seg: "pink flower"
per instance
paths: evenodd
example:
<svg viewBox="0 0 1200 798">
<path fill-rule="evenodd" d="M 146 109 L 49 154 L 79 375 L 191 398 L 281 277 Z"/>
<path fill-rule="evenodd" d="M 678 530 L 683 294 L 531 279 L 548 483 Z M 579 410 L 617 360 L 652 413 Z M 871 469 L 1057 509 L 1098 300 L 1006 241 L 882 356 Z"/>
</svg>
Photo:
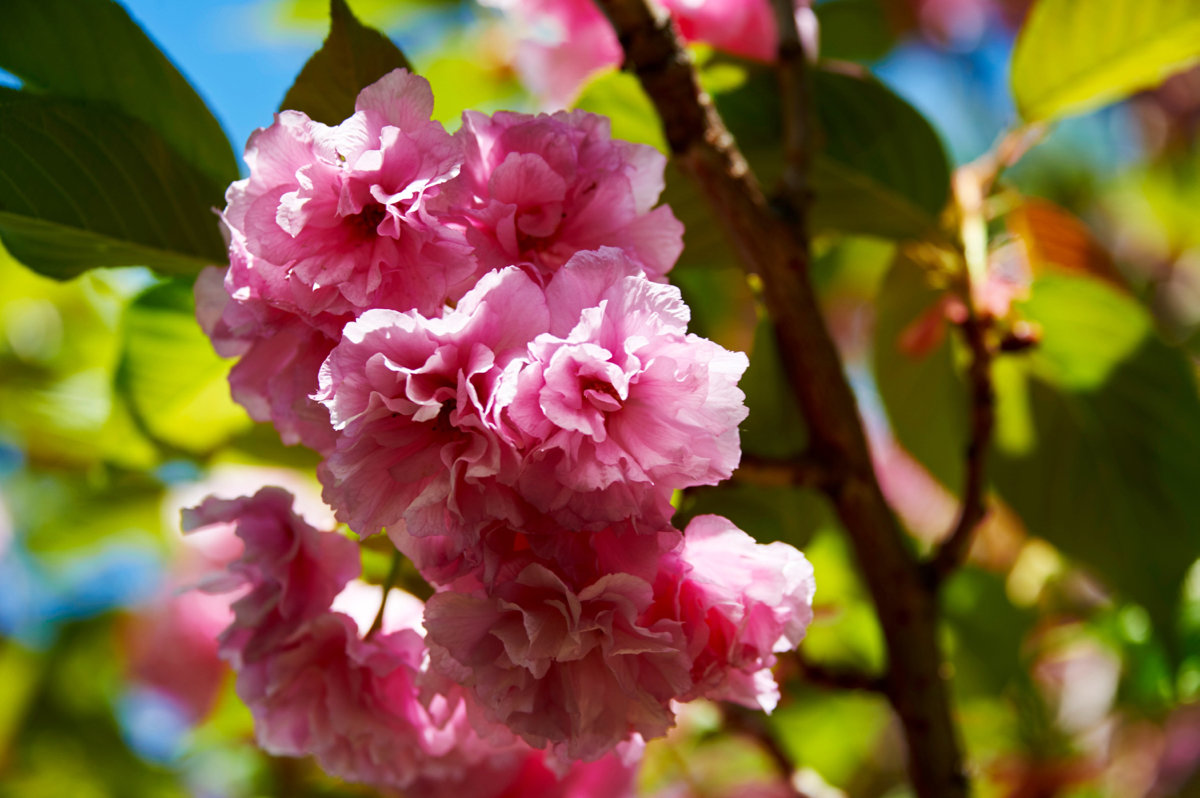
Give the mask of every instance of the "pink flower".
<svg viewBox="0 0 1200 798">
<path fill-rule="evenodd" d="M 282 311 L 255 298 L 251 301 L 234 301 L 228 293 L 229 277 L 245 263 L 247 258 L 238 234 L 234 233 L 230 251 L 232 266 L 225 277 L 215 266 L 205 269 L 198 277 L 194 287 L 198 320 L 220 356 L 240 358 L 228 374 L 232 396 L 254 420 L 271 422 L 286 445 L 303 444 L 321 453 L 333 446 L 333 435 L 326 410 L 308 397 L 317 389 L 317 374 L 321 364 L 336 341 L 301 317 Z"/>
<path fill-rule="evenodd" d="M 658 0 L 668 9 L 684 40 L 703 42 L 730 53 L 762 61 L 773 61 L 776 57 L 778 37 L 774 16 L 769 0 Z"/>
<path fill-rule="evenodd" d="M 508 364 L 524 354 L 527 341 L 547 327 L 548 314 L 543 290 L 517 268 L 487 274 L 450 312 L 429 320 L 417 311 L 370 310 L 346 326 L 343 338 L 321 369 L 318 400 L 328 408 L 339 441 L 320 471 L 327 499 L 340 518 L 361 534 L 372 534 L 405 520 L 408 533 L 419 536 L 452 532 L 470 534 L 472 525 L 491 519 L 513 518 L 517 509 L 499 477 L 516 467 L 515 453 L 495 416 L 503 402 L 501 377 Z"/>
<path fill-rule="evenodd" d="M 176 595 L 159 595 L 153 603 L 141 608 L 123 623 L 121 637 L 131 679 L 139 684 L 152 687 L 169 697 L 184 711 L 188 720 L 195 723 L 206 717 L 213 707 L 228 669 L 218 658 L 217 636 L 232 618 L 227 599 L 194 591 Z"/>
<path fill-rule="evenodd" d="M 227 500 L 209 498 L 198 507 L 183 511 L 184 531 L 231 523 L 245 546 L 242 556 L 229 567 L 229 576 L 208 586 L 212 590 L 228 591 L 244 584 L 250 591 L 233 603 L 234 621 L 221 637 L 222 650 L 236 669 L 261 657 L 328 609 L 335 596 L 360 570 L 358 550 L 352 541 L 333 532 L 319 532 L 292 511 L 293 495 L 279 488 L 266 487 L 252 497 Z"/>
<path fill-rule="evenodd" d="M 483 4 L 503 10 L 519 43 L 516 50 L 516 66 L 527 87 L 551 108 L 559 108 L 570 104 L 591 75 L 603 69 L 620 65 L 623 54 L 615 33 L 607 20 L 591 0 L 482 0 Z"/>
<path fill-rule="evenodd" d="M 665 156 L 648 146 L 612 139 L 607 118 L 579 111 L 533 116 L 503 111 L 490 116 L 467 110 L 457 137 L 462 142 L 465 158 L 460 176 L 449 184 L 436 204 L 462 210 L 471 222 L 466 234 L 484 270 L 523 263 L 547 278 L 578 251 L 613 245 L 621 249 L 655 280 L 662 280 L 682 252 L 682 225 L 667 206 L 654 207 L 664 187 Z"/>
<path fill-rule="evenodd" d="M 572 763 L 560 778 L 548 765 L 542 752 L 531 752 L 526 758 L 516 777 L 499 798 L 633 798 L 635 791 L 634 779 L 641 753 L 639 748 L 632 762 L 617 754 L 609 754 L 595 761 Z"/>
<path fill-rule="evenodd" d="M 778 704 L 779 690 L 769 669 L 775 664 L 774 652 L 792 650 L 800 643 L 813 616 L 811 607 L 815 586 L 812 567 L 800 552 L 784 543 L 757 544 L 751 537 L 720 516 L 708 515 L 695 517 L 684 532 L 684 542 L 676 563 L 666 568 L 656 588 L 658 607 L 662 616 L 680 621 L 688 637 L 688 650 L 693 662 L 691 673 L 695 686 L 687 698 L 705 697 L 722 699 L 770 711 Z"/>
<path fill-rule="evenodd" d="M 551 315 L 550 330 L 529 345 L 530 362 L 520 371 L 507 419 L 527 437 L 520 487 L 523 497 L 567 528 L 594 527 L 629 518 L 651 530 L 662 527 L 670 515 L 670 491 L 702 484 L 713 484 L 729 476 L 741 457 L 737 427 L 747 414 L 737 382 L 748 363 L 746 357 L 686 332 L 689 313 L 676 288 L 630 274 L 630 264 L 621 251 L 609 248 L 577 254 L 551 281 L 545 294 Z"/>
<path fill-rule="evenodd" d="M 436 314 L 445 299 L 462 293 L 474 269 L 460 235 L 444 220 L 432 218 L 424 206 L 459 169 L 460 145 L 431 118 L 433 99 L 428 82 L 401 69 L 390 73 L 358 94 L 355 114 L 332 129 L 296 111 L 282 111 L 270 127 L 258 130 L 250 139 L 245 156 L 251 176 L 229 186 L 225 222 L 242 236 L 247 254 L 243 267 L 232 269 L 226 286 L 237 301 L 257 299 L 304 318 L 334 336 L 346 318 L 370 307 L 415 308 Z"/>
<path fill-rule="evenodd" d="M 674 721 L 669 702 L 690 689 L 689 668 L 679 623 L 663 618 L 646 624 L 641 617 L 652 601 L 651 584 L 631 574 L 609 574 L 576 591 L 544 565 L 532 564 L 512 579 L 497 583 L 492 593 L 470 595 L 451 591 L 438 593 L 428 601 L 426 611 L 427 638 L 434 667 L 471 690 L 489 720 L 504 724 L 536 748 L 548 746 L 568 759 L 598 759 L 635 734 L 650 738 L 663 735 Z"/>
<path fill-rule="evenodd" d="M 220 638 L 221 654 L 237 670 L 237 690 L 252 712 L 259 744 L 271 754 L 291 756 L 313 755 L 324 770 L 348 780 L 415 790 L 417 795 L 460 796 L 467 779 L 487 777 L 490 787 L 470 794 L 497 794 L 517 774 L 529 752 L 500 729 L 491 732 L 502 743 L 497 747 L 478 736 L 472 728 L 463 691 L 426 670 L 427 654 L 420 630 L 419 602 L 407 595 L 395 594 L 380 632 L 363 640 L 363 625 L 350 616 L 330 609 L 335 603 L 365 620 L 370 613 L 362 586 L 345 591 L 346 583 L 358 572 L 357 549 L 351 541 L 333 532 L 318 532 L 290 511 L 291 497 L 280 489 L 266 488 L 251 498 L 225 501 L 211 499 L 185 514 L 185 525 L 191 528 L 233 523 L 246 548 L 225 579 L 210 582 L 209 590 L 236 589 L 247 591 L 234 603 L 234 620 Z"/>
</svg>

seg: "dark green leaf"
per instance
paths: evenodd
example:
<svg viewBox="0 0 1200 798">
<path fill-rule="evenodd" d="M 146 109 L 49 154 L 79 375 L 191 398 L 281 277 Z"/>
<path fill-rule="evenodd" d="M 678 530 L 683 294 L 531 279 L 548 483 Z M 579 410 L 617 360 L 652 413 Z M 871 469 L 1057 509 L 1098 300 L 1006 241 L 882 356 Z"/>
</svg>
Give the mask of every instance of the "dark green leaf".
<svg viewBox="0 0 1200 798">
<path fill-rule="evenodd" d="M 169 274 L 195 274 L 207 264 L 224 262 L 226 256 L 213 206 L 221 201 L 222 189 L 173 151 L 154 130 L 139 121 L 102 107 L 0 89 L 0 147 L 7 155 L 0 163 L 0 235 L 11 254 L 27 266 L 51 277 L 68 278 L 96 266 L 145 265 Z"/>
<path fill-rule="evenodd" d="M 1042 0 L 1034 5 L 1016 43 L 1012 65 L 1012 86 L 1018 109 L 1025 121 L 1033 122 L 1054 119 L 1088 110 L 1154 85 L 1200 59 L 1200 0 Z"/>
<path fill-rule="evenodd" d="M 352 115 L 355 109 L 355 99 L 360 91 L 395 68 L 412 68 L 401 50 L 385 35 L 363 24 L 356 19 L 344 0 L 330 0 L 331 30 L 323 45 L 307 62 L 282 101 L 280 110 L 288 109 L 302 111 L 315 121 L 335 125 Z"/>
<path fill-rule="evenodd" d="M 152 41 L 118 4 L 109 0 L 6 0 L 0 34 L 0 66 L 22 79 L 28 91 L 107 104 L 151 127 L 179 156 L 221 187 L 238 177 L 237 161 L 226 136 L 203 100 Z"/>
<path fill-rule="evenodd" d="M 955 664 L 955 686 L 961 695 L 996 696 L 1016 685 L 1024 685 L 1023 673 L 1029 664 L 1023 652 L 1025 638 L 1037 618 L 1033 611 L 1013 606 L 1006 593 L 1004 578 L 1000 575 L 972 568 L 964 568 L 949 581 L 941 598 L 942 607 L 953 634 L 954 644 L 950 650 Z"/>
<path fill-rule="evenodd" d="M 883 57 L 891 47 L 895 39 L 882 0 L 830 0 L 816 5 L 814 9 L 820 29 L 820 58 L 862 61 L 872 61 Z"/>
<path fill-rule="evenodd" d="M 815 197 L 810 219 L 813 229 L 865 234 L 900 239 L 924 239 L 937 235 L 938 217 L 949 198 L 950 168 L 943 145 L 931 125 L 914 108 L 874 78 L 821 69 L 813 72 L 814 105 L 818 132 L 811 178 Z M 769 190 L 779 178 L 783 164 L 780 155 L 782 120 L 775 77 L 769 69 L 754 65 L 744 65 L 745 77 L 740 83 L 723 77 L 721 85 L 709 87 L 720 111 L 764 186 Z M 723 58 L 705 69 L 729 71 L 731 65 Z"/>
<path fill-rule="evenodd" d="M 218 357 L 195 320 L 191 284 L 175 280 L 152 288 L 140 296 L 126 311 L 122 361 L 117 381 L 145 428 L 158 440 L 193 453 L 206 453 L 249 428 L 251 423 L 245 412 L 230 399 L 227 376 L 231 363 Z"/>
<path fill-rule="evenodd" d="M 945 150 L 934 129 L 920 113 L 877 80 L 820 69 L 815 74 L 815 108 L 823 144 L 811 178 L 816 196 L 812 219 L 814 227 L 900 238 L 926 238 L 937 230 L 937 219 L 949 197 L 950 169 Z"/>
</svg>

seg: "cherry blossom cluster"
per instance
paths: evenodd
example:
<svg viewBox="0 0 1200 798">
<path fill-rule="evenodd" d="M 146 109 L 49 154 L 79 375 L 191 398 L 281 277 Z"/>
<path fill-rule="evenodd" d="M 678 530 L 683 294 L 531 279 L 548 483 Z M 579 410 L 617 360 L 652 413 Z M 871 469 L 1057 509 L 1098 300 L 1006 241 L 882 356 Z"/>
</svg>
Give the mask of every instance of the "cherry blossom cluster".
<svg viewBox="0 0 1200 798">
<path fill-rule="evenodd" d="M 359 568 L 355 543 L 333 531 L 319 532 L 292 513 L 289 494 L 270 489 L 234 502 L 210 500 L 188 516 L 190 527 L 231 523 L 246 549 L 215 589 L 243 590 L 221 644 L 268 751 L 309 756 L 343 778 L 414 790 L 412 794 L 541 795 L 521 779 L 543 780 L 546 795 L 569 795 L 573 785 L 609 778 L 606 796 L 626 791 L 642 740 L 663 735 L 673 723 L 673 702 L 716 697 L 770 710 L 779 698 L 771 669 L 776 653 L 797 646 L 811 617 L 813 572 L 801 553 L 783 543 L 761 545 L 724 518 L 701 515 L 680 532 L 671 524 L 675 491 L 729 478 L 740 457 L 738 426 L 747 413 L 738 383 L 747 358 L 688 332 L 689 310 L 665 276 L 682 250 L 682 226 L 666 206 L 657 207 L 666 159 L 652 148 L 611 139 L 606 119 L 581 112 L 467 114 L 455 135 L 431 120 L 433 97 L 426 81 L 399 69 L 361 92 L 353 116 L 332 128 L 289 110 L 252 137 L 245 155 L 251 174 L 227 191 L 231 268 L 206 272 L 197 284 L 198 315 L 220 353 L 239 358 L 230 375 L 233 394 L 255 418 L 272 422 L 287 443 L 303 443 L 323 455 L 318 474 L 336 518 L 364 537 L 385 533 L 435 590 L 425 604 L 406 596 L 406 612 L 377 624 L 356 621 L 338 605 Z M 466 772 L 489 785 L 462 791 Z"/>
</svg>

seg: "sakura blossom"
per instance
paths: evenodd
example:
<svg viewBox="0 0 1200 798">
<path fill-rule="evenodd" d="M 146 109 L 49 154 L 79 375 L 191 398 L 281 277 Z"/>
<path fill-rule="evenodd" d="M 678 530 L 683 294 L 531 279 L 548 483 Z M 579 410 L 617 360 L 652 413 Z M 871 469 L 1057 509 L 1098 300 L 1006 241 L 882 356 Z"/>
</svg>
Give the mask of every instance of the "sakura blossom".
<svg viewBox="0 0 1200 798">
<path fill-rule="evenodd" d="M 587 82 L 599 73 L 622 65 L 623 52 L 611 25 L 592 0 L 483 0 L 483 4 L 501 11 L 507 32 L 516 40 L 513 62 L 525 85 L 548 108 L 566 107 L 577 99 Z M 778 33 L 770 0 L 657 0 L 670 16 L 683 40 L 703 43 L 737 56 L 762 61 L 774 61 L 778 46 Z M 797 3 L 796 17 L 808 52 L 815 52 L 815 21 L 805 3 Z"/>
<path fill-rule="evenodd" d="M 209 591 L 238 590 L 242 596 L 233 604 L 235 618 L 220 639 L 221 653 L 238 671 L 237 689 L 254 714 L 259 745 L 276 755 L 313 755 L 325 770 L 348 780 L 404 789 L 436 798 L 462 795 L 495 796 L 538 795 L 550 798 L 581 796 L 599 784 L 616 797 L 630 792 L 633 765 L 611 753 L 592 763 L 549 767 L 544 757 L 497 726 L 481 737 L 469 718 L 469 696 L 457 685 L 428 670 L 428 657 L 421 631 L 422 602 L 400 591 L 391 591 L 378 631 L 372 635 L 370 615 L 381 606 L 384 590 L 350 580 L 357 572 L 357 552 L 347 537 L 314 529 L 291 510 L 291 494 L 267 487 L 251 498 L 210 500 L 184 514 L 189 530 L 231 526 L 246 547 L 225 579 L 210 582 Z"/>
<path fill-rule="evenodd" d="M 428 319 L 416 311 L 369 310 L 345 328 L 343 338 L 322 367 L 317 398 L 328 410 L 339 441 L 321 469 L 327 499 L 343 520 L 364 535 L 405 520 L 411 534 L 420 535 L 462 530 L 469 535 L 471 523 L 490 517 L 511 517 L 517 512 L 502 485 L 504 473 L 516 468 L 516 454 L 497 418 L 497 406 L 504 401 L 501 378 L 508 364 L 524 354 L 526 342 L 548 325 L 544 292 L 520 269 L 512 268 L 486 275 L 453 309 L 440 318 Z"/>
<path fill-rule="evenodd" d="M 502 112 L 490 116 L 467 110 L 456 138 L 462 143 L 464 160 L 460 176 L 447 184 L 435 206 L 459 209 L 471 221 L 466 233 L 484 270 L 516 264 L 527 264 L 533 272 L 547 278 L 577 252 L 607 246 L 621 247 L 653 279 L 662 280 L 682 252 L 682 225 L 667 206 L 654 207 L 664 188 L 665 157 L 652 147 L 612 139 L 609 119 L 581 111 L 536 115 Z"/>
<path fill-rule="evenodd" d="M 717 482 L 730 476 L 740 457 L 737 426 L 746 416 L 743 394 L 735 385 L 749 363 L 745 357 L 685 331 L 690 314 L 677 289 L 631 273 L 628 261 L 620 250 L 608 248 L 576 254 L 550 282 L 545 298 L 551 310 L 550 330 L 530 342 L 529 361 L 518 374 L 515 396 L 505 415 L 526 437 L 526 455 L 520 483 L 524 497 L 571 529 L 636 517 L 655 529 L 669 518 L 671 490 Z"/>
<path fill-rule="evenodd" d="M 299 316 L 335 336 L 348 316 L 370 307 L 418 308 L 427 313 L 437 312 L 446 297 L 460 294 L 472 272 L 469 253 L 454 225 L 430 216 L 425 205 L 458 170 L 461 160 L 459 143 L 431 118 L 434 97 L 426 80 L 399 68 L 360 92 L 353 117 L 332 128 L 295 111 L 282 111 L 271 126 L 254 133 L 244 154 L 251 176 L 230 186 L 223 218 L 230 228 L 243 234 L 247 256 L 242 268 L 231 269 L 227 287 L 235 300 L 255 298 Z"/>
<path fill-rule="evenodd" d="M 534 563 L 487 595 L 473 595 L 451 591 L 435 594 L 427 605 L 426 621 L 433 664 L 443 673 L 468 687 L 487 712 L 487 717 L 512 729 L 535 748 L 549 745 L 568 759 L 595 760 L 635 734 L 649 738 L 662 736 L 672 724 L 671 699 L 688 691 L 690 664 L 683 650 L 683 630 L 677 622 L 661 619 L 643 624 L 641 616 L 652 600 L 652 585 L 630 574 L 610 574 L 576 591 L 547 567 Z"/>
<path fill-rule="evenodd" d="M 483 4 L 501 10 L 518 45 L 515 49 L 516 68 L 533 93 L 544 101 L 548 108 L 561 108 L 573 101 L 588 78 L 598 71 L 619 65 L 623 56 L 621 47 L 610 24 L 591 0 L 482 0 Z"/>
<path fill-rule="evenodd" d="M 665 569 L 658 588 L 660 606 L 666 616 L 680 620 L 689 636 L 688 650 L 692 659 L 693 697 L 717 698 L 770 712 L 779 701 L 779 691 L 769 668 L 775 664 L 774 653 L 796 649 L 812 619 L 812 604 L 815 588 L 812 566 L 798 550 L 783 542 L 760 544 L 721 516 L 707 515 L 695 517 L 684 531 L 683 543 L 674 566 Z"/>
<path fill-rule="evenodd" d="M 685 40 L 703 42 L 723 51 L 761 61 L 772 61 L 776 56 L 778 34 L 770 0 L 658 0 L 670 13 L 681 35 Z"/>
</svg>

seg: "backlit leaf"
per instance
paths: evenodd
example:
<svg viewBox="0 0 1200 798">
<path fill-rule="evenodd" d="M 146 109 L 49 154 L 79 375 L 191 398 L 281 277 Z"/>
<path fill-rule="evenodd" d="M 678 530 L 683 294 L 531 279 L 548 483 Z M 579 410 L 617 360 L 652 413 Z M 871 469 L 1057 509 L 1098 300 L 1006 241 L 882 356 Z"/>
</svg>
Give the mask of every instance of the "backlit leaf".
<svg viewBox="0 0 1200 798">
<path fill-rule="evenodd" d="M 126 311 L 123 356 L 118 382 L 144 426 L 158 440 L 193 453 L 206 453 L 252 425 L 248 416 L 230 397 L 227 376 L 231 363 L 218 357 L 194 318 L 192 293 L 189 283 L 175 281 L 156 286 L 140 296 Z"/>
<path fill-rule="evenodd" d="M 1156 84 L 1200 59 L 1200 0 L 1041 0 L 1034 5 L 1016 43 L 1012 63 L 1012 86 L 1018 110 L 1026 121 L 1035 122 L 1063 117 L 1095 108 Z"/>
</svg>

